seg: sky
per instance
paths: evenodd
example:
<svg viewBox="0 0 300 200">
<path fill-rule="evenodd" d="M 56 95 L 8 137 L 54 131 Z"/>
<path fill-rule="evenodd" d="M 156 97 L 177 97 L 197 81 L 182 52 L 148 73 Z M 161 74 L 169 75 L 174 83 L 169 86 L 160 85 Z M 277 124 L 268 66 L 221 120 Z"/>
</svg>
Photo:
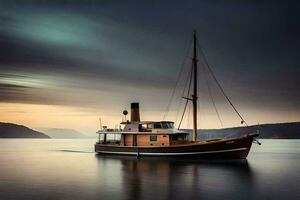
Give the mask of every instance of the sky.
<svg viewBox="0 0 300 200">
<path fill-rule="evenodd" d="M 87 134 L 93 134 L 99 127 L 99 116 L 103 124 L 113 127 L 122 120 L 122 110 L 130 108 L 130 102 L 140 102 L 142 120 L 169 120 L 178 122 L 184 103 L 181 99 L 182 89 L 190 67 L 192 30 L 196 29 L 200 46 L 216 76 L 227 94 L 245 119 L 248 124 L 300 121 L 300 62 L 299 58 L 300 34 L 300 16 L 298 12 L 300 8 L 298 1 L 215 0 L 159 1 L 117 1 L 72 0 L 16 1 L 0 1 L 0 121 L 23 124 L 33 128 L 51 127 L 76 129 Z M 199 64 L 199 125 L 204 128 L 216 128 L 236 126 L 240 125 L 240 121 L 223 97 L 205 68 Z M 192 127 L 188 113 L 184 120 L 183 127 Z M 219 120 L 210 97 L 213 97 L 221 122 Z M 174 95 L 171 95 L 179 79 Z M 191 114 L 190 106 L 186 111 Z"/>
</svg>

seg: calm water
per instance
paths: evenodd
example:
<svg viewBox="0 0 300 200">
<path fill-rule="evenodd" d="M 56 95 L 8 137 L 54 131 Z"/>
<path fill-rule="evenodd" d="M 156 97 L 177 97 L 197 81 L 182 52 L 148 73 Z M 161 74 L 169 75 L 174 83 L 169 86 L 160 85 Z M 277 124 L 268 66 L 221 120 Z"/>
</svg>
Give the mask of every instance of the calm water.
<svg viewBox="0 0 300 200">
<path fill-rule="evenodd" d="M 98 156 L 93 153 L 93 145 L 96 140 L 77 140 L 1 139 L 0 144 L 0 200 L 19 199 L 55 199 L 73 200 L 82 199 L 86 200 L 93 199 L 196 199 L 300 199 L 300 140 L 261 140 L 262 146 L 254 145 L 252 150 L 247 160 L 237 161 L 209 160 L 211 161 L 165 159 L 161 160 L 147 158 Z"/>
</svg>

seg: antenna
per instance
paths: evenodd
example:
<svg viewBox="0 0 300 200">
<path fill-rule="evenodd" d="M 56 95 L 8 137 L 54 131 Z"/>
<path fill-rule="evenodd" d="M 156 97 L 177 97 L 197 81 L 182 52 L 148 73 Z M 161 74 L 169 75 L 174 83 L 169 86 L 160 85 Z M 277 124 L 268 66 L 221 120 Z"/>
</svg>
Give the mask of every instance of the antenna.
<svg viewBox="0 0 300 200">
<path fill-rule="evenodd" d="M 99 117 L 100 129 L 101 131 L 103 127 L 102 128 L 102 124 L 101 117 Z"/>
</svg>

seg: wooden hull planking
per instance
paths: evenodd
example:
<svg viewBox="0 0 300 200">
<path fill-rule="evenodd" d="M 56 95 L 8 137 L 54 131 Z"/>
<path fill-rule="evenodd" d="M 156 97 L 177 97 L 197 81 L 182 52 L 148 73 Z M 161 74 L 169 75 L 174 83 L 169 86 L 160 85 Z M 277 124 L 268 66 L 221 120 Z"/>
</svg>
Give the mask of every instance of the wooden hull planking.
<svg viewBox="0 0 300 200">
<path fill-rule="evenodd" d="M 102 154 L 132 155 L 133 156 L 177 156 L 207 158 L 239 158 L 241 159 L 246 158 L 249 152 L 254 138 L 258 134 L 251 134 L 243 136 L 234 138 L 207 141 L 201 141 L 183 145 L 159 146 L 160 147 L 149 146 L 145 147 L 137 146 L 123 146 L 115 145 L 99 144 L 95 144 L 95 152 Z"/>
</svg>

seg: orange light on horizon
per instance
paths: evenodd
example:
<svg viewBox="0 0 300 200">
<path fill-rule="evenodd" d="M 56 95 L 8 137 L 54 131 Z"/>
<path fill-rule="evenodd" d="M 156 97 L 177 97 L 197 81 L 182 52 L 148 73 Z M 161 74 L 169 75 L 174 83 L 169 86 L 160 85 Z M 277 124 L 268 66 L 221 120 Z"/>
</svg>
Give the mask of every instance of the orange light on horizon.
<svg viewBox="0 0 300 200">
<path fill-rule="evenodd" d="M 31 128 L 61 128 L 74 129 L 90 135 L 95 133 L 99 128 L 100 125 L 99 120 L 101 116 L 102 124 L 112 128 L 116 128 L 122 120 L 122 113 L 115 109 L 99 110 L 79 107 L 75 107 L 52 105 L 27 104 L 17 103 L 0 103 L 0 121 L 14 123 L 27 126 Z M 295 114 L 287 113 L 275 114 L 271 112 L 267 112 L 248 109 L 246 118 L 249 125 L 255 124 L 298 121 L 296 120 L 300 117 Z M 199 119 L 199 128 L 208 128 L 212 129 L 217 128 L 222 128 L 215 115 L 201 112 Z M 141 121 L 158 121 L 162 120 L 163 111 L 145 111 L 141 110 Z M 223 128 L 227 127 L 240 126 L 239 119 L 235 116 L 231 116 L 224 114 L 222 117 L 224 124 Z M 189 120 L 185 117 L 181 128 L 191 128 L 192 124 L 191 115 Z M 175 112 L 171 112 L 170 116 L 167 120 L 175 121 Z"/>
</svg>

